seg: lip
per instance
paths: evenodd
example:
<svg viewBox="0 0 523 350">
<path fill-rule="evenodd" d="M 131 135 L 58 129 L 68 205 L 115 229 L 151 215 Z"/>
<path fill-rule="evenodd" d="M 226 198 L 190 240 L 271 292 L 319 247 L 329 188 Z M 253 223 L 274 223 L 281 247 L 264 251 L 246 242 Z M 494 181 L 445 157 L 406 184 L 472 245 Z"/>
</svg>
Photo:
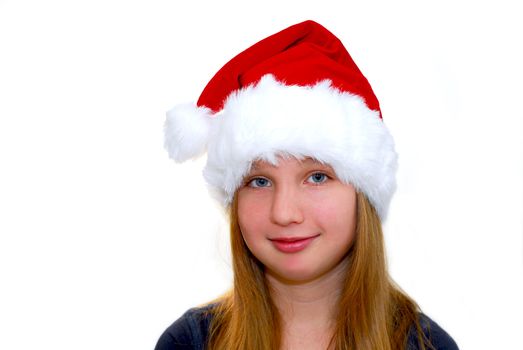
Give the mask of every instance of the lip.
<svg viewBox="0 0 523 350">
<path fill-rule="evenodd" d="M 282 237 L 271 239 L 269 239 L 275 247 L 278 250 L 284 253 L 295 253 L 304 250 L 313 240 L 319 236 L 319 234 L 311 236 L 303 237 Z"/>
</svg>

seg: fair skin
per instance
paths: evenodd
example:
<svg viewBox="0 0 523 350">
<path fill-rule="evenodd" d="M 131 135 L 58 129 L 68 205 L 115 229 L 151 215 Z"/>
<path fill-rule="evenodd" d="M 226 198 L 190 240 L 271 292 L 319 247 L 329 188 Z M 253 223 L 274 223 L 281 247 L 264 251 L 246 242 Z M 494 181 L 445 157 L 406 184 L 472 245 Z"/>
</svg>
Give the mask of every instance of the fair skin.
<svg viewBox="0 0 523 350">
<path fill-rule="evenodd" d="M 309 158 L 302 160 L 280 157 L 277 166 L 264 161 L 256 161 L 251 171 L 245 178 L 245 185 L 238 190 L 238 218 L 243 237 L 251 252 L 264 264 L 266 277 L 272 291 L 271 295 L 280 312 L 282 321 L 283 349 L 325 349 L 332 335 L 335 316 L 335 309 L 342 286 L 347 263 L 346 254 L 354 241 L 356 221 L 356 192 L 353 186 L 340 181 L 331 167 Z"/>
</svg>

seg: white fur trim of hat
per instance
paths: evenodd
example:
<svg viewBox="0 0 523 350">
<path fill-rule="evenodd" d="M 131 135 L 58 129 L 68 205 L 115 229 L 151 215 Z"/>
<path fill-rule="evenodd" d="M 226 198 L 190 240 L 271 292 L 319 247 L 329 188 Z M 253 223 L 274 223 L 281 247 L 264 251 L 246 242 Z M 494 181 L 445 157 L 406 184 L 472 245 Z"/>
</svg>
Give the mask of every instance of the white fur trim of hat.
<svg viewBox="0 0 523 350">
<path fill-rule="evenodd" d="M 395 190 L 395 176 L 397 165 L 397 158 L 392 137 L 376 111 L 370 110 L 359 96 L 337 90 L 326 80 L 309 87 L 283 85 L 271 75 L 266 75 L 256 84 L 232 93 L 226 100 L 223 110 L 214 117 L 207 108 L 193 108 L 193 114 L 189 113 L 186 105 L 176 107 L 168 112 L 165 128 L 165 145 L 171 157 L 179 162 L 199 156 L 207 150 L 207 163 L 202 173 L 217 198 L 225 207 L 230 204 L 235 193 L 255 160 L 266 160 L 276 165 L 278 155 L 290 155 L 298 158 L 311 157 L 332 167 L 341 181 L 352 185 L 367 196 L 381 218 L 385 219 L 389 203 Z"/>
</svg>

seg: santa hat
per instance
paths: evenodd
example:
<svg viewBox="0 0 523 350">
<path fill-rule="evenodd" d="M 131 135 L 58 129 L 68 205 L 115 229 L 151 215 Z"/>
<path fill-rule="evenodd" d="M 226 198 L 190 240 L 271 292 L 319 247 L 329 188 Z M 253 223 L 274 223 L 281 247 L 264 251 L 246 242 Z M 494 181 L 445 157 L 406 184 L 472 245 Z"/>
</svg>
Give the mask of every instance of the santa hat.
<svg viewBox="0 0 523 350">
<path fill-rule="evenodd" d="M 179 105 L 168 111 L 165 126 L 165 146 L 171 158 L 179 163 L 207 152 L 207 162 L 203 172 L 204 177 L 222 203 L 227 207 L 255 160 L 266 160 L 276 165 L 279 154 L 298 158 L 311 157 L 332 167 L 342 182 L 351 184 L 359 191 L 365 194 L 381 218 L 385 218 L 391 197 L 395 189 L 395 178 L 397 159 L 393 140 L 381 118 L 379 103 L 370 86 L 339 39 L 321 25 L 312 21 L 305 21 L 283 30 L 255 44 L 232 59 L 216 73 L 202 92 L 196 105 Z"/>
</svg>

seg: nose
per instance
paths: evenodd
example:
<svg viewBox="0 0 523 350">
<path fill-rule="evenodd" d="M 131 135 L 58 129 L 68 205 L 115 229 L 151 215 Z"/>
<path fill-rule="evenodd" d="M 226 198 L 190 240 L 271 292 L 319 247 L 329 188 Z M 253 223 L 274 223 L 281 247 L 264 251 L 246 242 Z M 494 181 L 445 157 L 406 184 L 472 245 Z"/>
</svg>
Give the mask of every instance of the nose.
<svg viewBox="0 0 523 350">
<path fill-rule="evenodd" d="M 295 223 L 302 223 L 304 218 L 298 193 L 297 192 L 287 187 L 285 188 L 280 188 L 274 191 L 271 212 L 271 219 L 274 223 L 282 226 L 286 226 Z"/>
</svg>

